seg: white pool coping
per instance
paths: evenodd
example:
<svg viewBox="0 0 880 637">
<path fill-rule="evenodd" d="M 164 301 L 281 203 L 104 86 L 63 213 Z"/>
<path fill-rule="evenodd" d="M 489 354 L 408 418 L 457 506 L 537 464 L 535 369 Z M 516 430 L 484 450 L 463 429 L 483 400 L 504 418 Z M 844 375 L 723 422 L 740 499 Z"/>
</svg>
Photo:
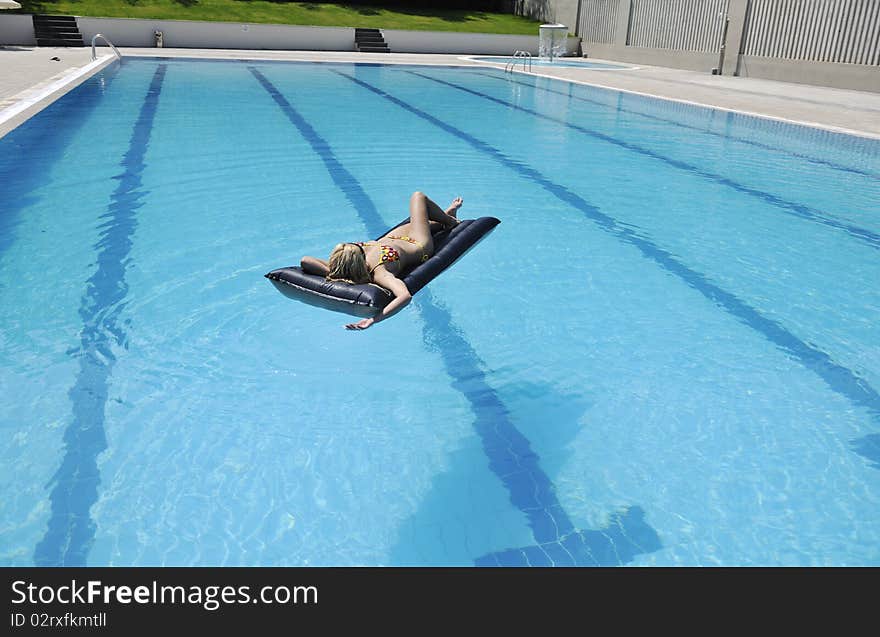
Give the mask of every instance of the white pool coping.
<svg viewBox="0 0 880 637">
<path fill-rule="evenodd" d="M 630 89 L 618 88 L 597 82 L 570 78 L 561 78 L 551 74 L 536 72 L 526 72 L 527 75 L 532 75 L 565 81 L 573 83 L 646 97 L 665 100 L 693 106 L 738 114 L 761 119 L 766 119 L 790 124 L 826 130 L 835 133 L 880 140 L 880 133 L 873 132 L 832 125 L 826 123 L 804 119 L 795 119 L 783 116 L 768 114 L 764 112 L 745 110 L 741 108 L 732 108 L 709 103 L 679 98 L 658 95 L 654 93 L 646 92 Z"/>
<path fill-rule="evenodd" d="M 117 58 L 112 54 L 102 56 L 84 66 L 72 69 L 61 77 L 47 84 L 41 83 L 6 100 L 13 103 L 0 111 L 0 138 L 34 115 L 38 113 L 68 92 L 113 62 Z"/>
<path fill-rule="evenodd" d="M 621 71 L 631 71 L 638 70 L 643 67 L 634 64 L 618 62 L 610 62 L 596 59 L 574 58 L 583 61 L 580 63 L 564 65 L 564 68 L 570 68 L 578 70 L 594 72 Z M 500 68 L 507 68 L 508 64 L 513 61 L 511 56 L 507 56 L 506 61 L 496 60 L 491 60 L 485 59 L 490 57 L 504 59 L 505 56 L 474 55 L 460 56 L 459 59 L 484 64 L 488 64 Z M 522 65 L 524 67 L 519 70 L 525 70 L 524 65 L 529 65 L 529 58 L 523 58 L 517 58 L 511 69 L 516 70 L 516 66 Z M 534 58 L 529 70 L 535 67 L 542 68 L 554 68 L 553 65 L 541 64 L 538 63 L 538 58 Z M 600 68 L 587 66 L 591 63 L 609 64 L 612 68 Z M 564 58 L 569 60 L 572 58 Z"/>
</svg>

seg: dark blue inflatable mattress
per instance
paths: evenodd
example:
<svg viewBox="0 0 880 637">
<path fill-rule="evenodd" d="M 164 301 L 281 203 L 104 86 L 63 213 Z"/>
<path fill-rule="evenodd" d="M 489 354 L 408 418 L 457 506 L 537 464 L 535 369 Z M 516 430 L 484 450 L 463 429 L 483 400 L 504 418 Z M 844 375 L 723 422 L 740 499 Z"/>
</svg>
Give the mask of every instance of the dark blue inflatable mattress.
<svg viewBox="0 0 880 637">
<path fill-rule="evenodd" d="M 265 275 L 285 296 L 316 306 L 360 317 L 372 317 L 383 309 L 394 297 L 389 291 L 375 284 L 352 284 L 336 281 L 328 281 L 322 276 L 304 273 L 298 265 L 274 270 Z M 482 217 L 475 219 L 463 220 L 451 230 L 440 230 L 433 235 L 435 251 L 431 258 L 416 266 L 402 277 L 411 294 L 415 294 L 474 246 L 500 223 L 499 219 L 492 217 Z"/>
</svg>

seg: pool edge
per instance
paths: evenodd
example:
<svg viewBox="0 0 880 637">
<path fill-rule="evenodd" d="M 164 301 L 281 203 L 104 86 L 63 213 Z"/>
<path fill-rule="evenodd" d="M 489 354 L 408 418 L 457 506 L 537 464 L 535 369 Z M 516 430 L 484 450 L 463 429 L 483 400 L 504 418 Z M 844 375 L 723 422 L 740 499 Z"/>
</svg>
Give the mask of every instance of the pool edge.
<svg viewBox="0 0 880 637">
<path fill-rule="evenodd" d="M 12 105 L 0 110 L 0 139 L 66 94 L 102 70 L 117 59 L 112 55 L 104 55 L 84 66 L 75 68 L 71 70 L 59 79 L 52 81 L 46 85 L 38 84 L 11 97 Z"/>
<path fill-rule="evenodd" d="M 660 95 L 653 93 L 615 87 L 579 79 L 564 78 L 535 71 L 524 71 L 514 69 L 511 71 L 529 76 L 536 76 L 618 92 L 626 93 L 645 97 L 669 101 L 704 108 L 739 114 L 751 117 L 776 121 L 801 126 L 826 130 L 831 132 L 875 140 L 880 140 L 880 133 L 875 133 L 835 126 L 818 122 L 788 118 L 780 116 L 715 105 L 697 101 Z"/>
</svg>

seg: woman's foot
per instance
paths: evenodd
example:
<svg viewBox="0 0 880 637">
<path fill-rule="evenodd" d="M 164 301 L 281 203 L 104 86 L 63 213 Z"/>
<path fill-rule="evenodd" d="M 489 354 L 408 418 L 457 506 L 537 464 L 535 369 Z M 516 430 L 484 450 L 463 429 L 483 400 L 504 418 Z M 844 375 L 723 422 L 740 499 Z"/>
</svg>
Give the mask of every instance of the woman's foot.
<svg viewBox="0 0 880 637">
<path fill-rule="evenodd" d="M 459 209 L 463 203 L 463 199 L 460 197 L 456 197 L 451 203 L 445 212 L 449 216 L 456 220 L 456 225 L 460 222 L 457 218 L 457 213 Z"/>
</svg>

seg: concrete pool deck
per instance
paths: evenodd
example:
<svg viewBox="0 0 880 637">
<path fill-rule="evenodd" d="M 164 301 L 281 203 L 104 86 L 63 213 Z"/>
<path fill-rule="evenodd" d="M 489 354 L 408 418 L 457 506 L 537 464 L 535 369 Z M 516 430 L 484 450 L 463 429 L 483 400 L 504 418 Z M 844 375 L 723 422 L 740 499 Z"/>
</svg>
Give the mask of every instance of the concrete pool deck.
<svg viewBox="0 0 880 637">
<path fill-rule="evenodd" d="M 793 122 L 880 139 L 880 93 L 857 91 L 750 78 L 741 78 L 660 67 L 626 65 L 633 67 L 619 70 L 596 70 L 561 67 L 533 66 L 533 74 L 573 81 L 590 85 L 654 96 Z M 0 47 L 0 137 L 100 68 L 112 62 L 114 58 L 105 47 L 100 47 L 98 63 L 91 62 L 91 48 Z M 356 62 L 482 66 L 487 64 L 469 60 L 467 55 L 413 54 L 375 54 L 351 52 L 121 48 L 122 55 L 192 58 Z M 73 84 L 52 93 L 68 77 L 74 78 Z M 612 61 L 590 58 L 586 61 L 616 63 Z M 7 117 L 15 110 L 19 111 L 15 117 Z"/>
</svg>

